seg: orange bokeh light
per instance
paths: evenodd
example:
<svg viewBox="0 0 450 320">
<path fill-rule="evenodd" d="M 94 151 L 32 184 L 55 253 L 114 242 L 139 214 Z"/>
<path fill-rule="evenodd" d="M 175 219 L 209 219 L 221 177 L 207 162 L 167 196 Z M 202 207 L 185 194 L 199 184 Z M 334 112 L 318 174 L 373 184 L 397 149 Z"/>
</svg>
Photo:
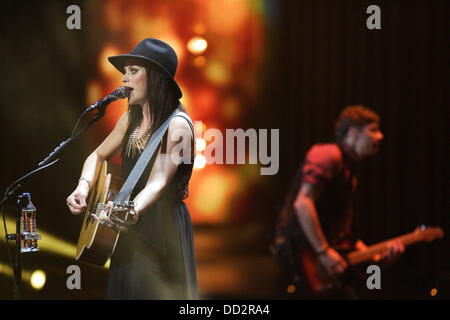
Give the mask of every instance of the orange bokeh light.
<svg viewBox="0 0 450 320">
<path fill-rule="evenodd" d="M 194 165 L 194 169 L 201 169 L 205 168 L 206 164 L 206 158 L 202 155 L 197 155 L 195 158 Z"/>
<path fill-rule="evenodd" d="M 216 223 L 225 220 L 230 212 L 229 204 L 232 197 L 236 195 L 239 179 L 237 175 L 232 169 L 215 166 L 206 166 L 202 171 L 201 175 L 194 174 L 190 183 L 190 194 L 187 202 L 189 206 L 195 214 L 192 216 L 193 222 L 197 222 L 201 221 L 205 222 Z"/>
<path fill-rule="evenodd" d="M 195 114 L 195 118 L 202 119 L 210 117 L 216 115 L 217 104 L 218 102 L 217 97 L 217 93 L 212 89 L 205 87 L 193 90 L 193 95 L 196 97 L 195 102 L 195 106 L 193 107 Z"/>
<path fill-rule="evenodd" d="M 89 3 L 90 11 L 98 10 L 100 19 L 92 17 L 90 23 L 98 28 L 102 37 L 95 40 L 103 42 L 96 58 L 99 73 L 89 81 L 86 90 L 86 100 L 90 104 L 105 96 L 121 85 L 122 75 L 106 60 L 109 56 L 127 53 L 141 41 L 146 38 L 158 38 L 170 44 L 178 55 L 178 70 L 175 78 L 183 92 L 182 103 L 193 120 L 202 121 L 202 125 L 196 125 L 196 137 L 200 138 L 207 127 L 222 129 L 231 124 L 238 124 L 251 105 L 255 94 L 254 77 L 262 55 L 262 20 L 258 10 L 262 9 L 259 0 L 223 0 L 186 2 L 181 0 L 169 2 L 138 0 L 134 1 L 122 0 L 112 0 L 93 4 Z M 200 139 L 196 146 L 200 148 L 195 172 L 192 176 L 190 187 L 190 196 L 187 200 L 193 221 L 217 223 L 226 221 L 231 209 L 230 198 L 241 192 L 244 183 L 237 183 L 240 177 L 252 173 L 253 169 L 203 164 L 202 154 L 203 144 Z M 94 134 L 98 137 L 110 132 L 119 118 L 127 109 L 127 100 L 120 100 L 113 103 L 107 110 L 105 117 Z M 225 13 L 232 12 L 232 18 Z"/>
<path fill-rule="evenodd" d="M 122 78 L 122 76 L 120 72 L 108 61 L 108 57 L 120 54 L 120 53 L 116 47 L 110 44 L 107 44 L 101 51 L 99 55 L 98 62 L 100 71 L 105 78 L 109 79 L 109 81 L 117 81 L 119 82 Z"/>
<path fill-rule="evenodd" d="M 207 59 L 203 56 L 198 56 L 194 59 L 193 63 L 195 67 L 200 68 L 204 67 L 206 65 Z"/>
<path fill-rule="evenodd" d="M 229 69 L 226 65 L 221 62 L 217 60 L 210 60 L 208 64 L 205 69 L 205 75 L 208 80 L 213 84 L 217 85 L 218 86 L 226 86 L 231 80 L 231 74 Z"/>
<path fill-rule="evenodd" d="M 193 54 L 197 54 L 195 55 L 202 54 L 207 48 L 208 44 L 206 40 L 201 37 L 193 37 L 188 41 L 187 46 L 188 50 Z"/>
<path fill-rule="evenodd" d="M 196 139 L 196 151 L 200 151 L 200 152 L 205 150 L 206 146 L 206 141 L 204 139 L 200 138 Z"/>
</svg>

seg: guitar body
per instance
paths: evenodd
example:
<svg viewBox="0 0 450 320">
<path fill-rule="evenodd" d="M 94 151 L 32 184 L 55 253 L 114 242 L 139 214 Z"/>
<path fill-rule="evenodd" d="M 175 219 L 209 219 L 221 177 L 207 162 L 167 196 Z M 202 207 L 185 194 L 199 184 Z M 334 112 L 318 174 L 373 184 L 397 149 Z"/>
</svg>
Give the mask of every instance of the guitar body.
<svg viewBox="0 0 450 320">
<path fill-rule="evenodd" d="M 76 259 L 82 261 L 101 266 L 103 267 L 114 251 L 120 232 L 112 228 L 97 222 L 90 214 L 94 214 L 98 215 L 108 201 L 113 201 L 118 193 L 124 181 L 122 177 L 120 167 L 105 160 L 100 169 L 96 184 L 91 189 L 87 199 L 87 206 L 77 246 Z"/>
<path fill-rule="evenodd" d="M 307 246 L 303 248 L 299 251 L 301 273 L 304 277 L 311 293 L 319 297 L 325 297 L 331 293 L 335 289 L 342 287 L 342 285 L 346 283 L 346 279 L 352 275 L 352 271 L 351 268 L 347 269 L 344 275 L 334 278 L 330 277 L 321 263 L 317 254 L 313 250 L 312 248 Z M 347 243 L 344 243 L 336 247 L 333 247 L 341 256 L 345 258 L 347 253 L 354 249 Z"/>
</svg>

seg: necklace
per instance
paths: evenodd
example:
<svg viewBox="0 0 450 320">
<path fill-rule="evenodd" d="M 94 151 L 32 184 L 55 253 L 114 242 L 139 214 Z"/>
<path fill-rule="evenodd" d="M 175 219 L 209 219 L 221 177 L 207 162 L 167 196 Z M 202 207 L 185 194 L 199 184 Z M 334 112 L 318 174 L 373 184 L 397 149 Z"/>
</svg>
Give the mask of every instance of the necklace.
<svg viewBox="0 0 450 320">
<path fill-rule="evenodd" d="M 136 156 L 137 154 L 141 154 L 144 149 L 147 142 L 150 136 L 150 128 L 139 138 L 138 139 L 138 135 L 140 127 L 139 126 L 135 128 L 135 129 L 130 135 L 127 146 L 126 155 L 128 158 L 132 158 Z"/>
</svg>

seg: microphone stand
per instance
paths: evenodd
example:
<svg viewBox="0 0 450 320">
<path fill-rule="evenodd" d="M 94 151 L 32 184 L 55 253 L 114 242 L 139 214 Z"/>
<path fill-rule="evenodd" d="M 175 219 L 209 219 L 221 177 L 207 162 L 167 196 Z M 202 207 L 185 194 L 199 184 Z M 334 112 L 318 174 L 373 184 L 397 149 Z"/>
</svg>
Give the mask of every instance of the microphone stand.
<svg viewBox="0 0 450 320">
<path fill-rule="evenodd" d="M 21 241 L 23 237 L 20 232 L 20 214 L 24 208 L 28 205 L 28 201 L 23 192 L 20 192 L 20 190 L 28 179 L 38 172 L 46 168 L 51 166 L 61 159 L 52 160 L 76 139 L 79 135 L 85 131 L 94 123 L 103 117 L 108 103 L 99 104 L 97 108 L 98 112 L 88 123 L 88 124 L 68 139 L 59 144 L 44 160 L 39 163 L 37 168 L 28 173 L 9 186 L 6 190 L 3 198 L 0 202 L 0 207 L 8 200 L 17 208 L 16 221 L 16 234 L 5 234 L 6 241 L 12 240 L 16 240 L 16 247 L 14 261 L 10 261 L 13 263 L 14 291 L 14 299 L 19 300 L 21 299 L 22 268 L 20 259 L 21 249 Z M 82 117 L 86 113 L 93 110 L 88 108 L 83 112 Z"/>
</svg>

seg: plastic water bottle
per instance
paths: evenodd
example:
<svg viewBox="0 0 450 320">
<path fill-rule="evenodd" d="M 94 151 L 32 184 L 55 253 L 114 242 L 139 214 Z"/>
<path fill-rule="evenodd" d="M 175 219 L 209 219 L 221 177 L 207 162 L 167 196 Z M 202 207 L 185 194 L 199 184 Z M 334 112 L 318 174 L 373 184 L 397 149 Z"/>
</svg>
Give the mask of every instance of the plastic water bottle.
<svg viewBox="0 0 450 320">
<path fill-rule="evenodd" d="M 20 226 L 21 248 L 21 252 L 32 252 L 39 251 L 37 240 L 41 237 L 37 234 L 36 227 L 36 209 L 31 201 L 31 197 L 30 193 L 24 193 L 24 196 L 28 198 L 28 205 L 22 209 L 20 219 Z"/>
</svg>

